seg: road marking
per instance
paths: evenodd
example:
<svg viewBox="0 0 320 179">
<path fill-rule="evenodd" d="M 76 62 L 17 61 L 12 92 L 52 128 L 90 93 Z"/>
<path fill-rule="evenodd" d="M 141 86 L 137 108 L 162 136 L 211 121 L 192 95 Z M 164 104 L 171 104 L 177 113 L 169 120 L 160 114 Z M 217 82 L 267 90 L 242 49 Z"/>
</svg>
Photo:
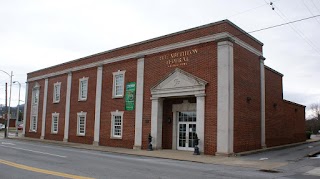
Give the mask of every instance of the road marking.
<svg viewBox="0 0 320 179">
<path fill-rule="evenodd" d="M 9 145 L 16 145 L 12 143 L 2 142 L 2 144 Z"/>
<path fill-rule="evenodd" d="M 1 145 L 0 146 L 8 148 L 11 148 L 19 150 L 29 151 L 30 152 L 43 154 L 57 157 L 66 158 L 66 156 L 65 156 L 54 154 L 44 152 L 32 150 L 21 148 L 9 146 Z"/>
<path fill-rule="evenodd" d="M 77 179 L 92 179 L 94 178 L 87 177 L 76 175 L 69 174 L 65 173 L 57 172 L 43 169 L 32 167 L 25 165 L 19 164 L 4 160 L 0 159 L 0 163 L 17 168 L 21 169 L 35 172 L 40 173 L 52 175 L 57 176 L 68 178 Z"/>
</svg>

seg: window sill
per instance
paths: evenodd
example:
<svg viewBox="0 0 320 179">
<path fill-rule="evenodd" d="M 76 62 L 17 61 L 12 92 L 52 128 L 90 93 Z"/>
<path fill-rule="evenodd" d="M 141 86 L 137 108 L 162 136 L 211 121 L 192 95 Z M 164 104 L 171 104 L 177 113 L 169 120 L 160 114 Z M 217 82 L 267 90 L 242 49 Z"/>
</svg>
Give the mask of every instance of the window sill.
<svg viewBox="0 0 320 179">
<path fill-rule="evenodd" d="M 54 101 L 53 104 L 57 104 L 61 101 Z"/>
<path fill-rule="evenodd" d="M 121 140 L 123 138 L 121 137 L 116 137 L 113 136 L 109 138 L 112 139 Z"/>
<path fill-rule="evenodd" d="M 29 129 L 29 133 L 36 133 L 38 131 L 30 130 Z"/>
<path fill-rule="evenodd" d="M 112 96 L 113 99 L 121 98 L 125 97 L 123 95 L 121 96 Z"/>
<path fill-rule="evenodd" d="M 87 98 L 83 99 L 78 99 L 79 102 L 83 101 L 87 101 Z"/>
<path fill-rule="evenodd" d="M 58 134 L 58 132 L 51 132 L 52 135 L 54 135 Z"/>
<path fill-rule="evenodd" d="M 85 137 L 85 134 L 78 134 L 75 136 L 81 137 Z"/>
</svg>

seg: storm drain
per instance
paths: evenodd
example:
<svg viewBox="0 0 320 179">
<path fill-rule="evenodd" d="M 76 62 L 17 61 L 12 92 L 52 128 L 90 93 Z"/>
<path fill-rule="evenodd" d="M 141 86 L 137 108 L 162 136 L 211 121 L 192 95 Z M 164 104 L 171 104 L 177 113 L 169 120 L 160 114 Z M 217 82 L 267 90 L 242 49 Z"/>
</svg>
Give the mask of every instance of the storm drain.
<svg viewBox="0 0 320 179">
<path fill-rule="evenodd" d="M 280 173 L 280 171 L 274 170 L 262 169 L 258 171 L 269 173 Z"/>
</svg>

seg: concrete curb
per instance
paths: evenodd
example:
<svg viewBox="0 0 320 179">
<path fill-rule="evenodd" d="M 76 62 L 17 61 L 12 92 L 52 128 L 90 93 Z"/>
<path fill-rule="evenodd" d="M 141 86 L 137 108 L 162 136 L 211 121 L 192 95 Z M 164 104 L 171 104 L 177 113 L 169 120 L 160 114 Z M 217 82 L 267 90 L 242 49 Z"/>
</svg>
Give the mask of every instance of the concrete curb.
<svg viewBox="0 0 320 179">
<path fill-rule="evenodd" d="M 278 162 L 260 161 L 256 161 L 244 160 L 239 157 L 230 157 L 207 155 L 192 155 L 192 152 L 179 151 L 169 150 L 157 150 L 150 152 L 146 150 L 125 149 L 121 148 L 102 146 L 97 146 L 85 144 L 66 142 L 49 140 L 37 139 L 26 137 L 14 137 L 9 139 L 23 141 L 31 141 L 39 143 L 55 144 L 54 145 L 87 150 L 98 151 L 110 153 L 114 153 L 124 155 L 133 156 L 150 157 L 154 158 L 174 160 L 208 164 L 219 165 L 235 166 L 239 167 L 260 169 L 267 170 L 272 170 L 284 166 L 288 165 L 288 162 Z M 291 144 L 289 145 L 271 148 L 260 150 L 246 152 L 240 154 L 244 155 L 247 154 L 247 155 L 264 151 L 280 149 L 285 147 L 289 147 L 297 145 L 301 145 L 309 142 L 303 142 L 301 143 Z M 315 142 L 319 140 L 317 140 L 311 142 Z"/>
<path fill-rule="evenodd" d="M 308 140 L 304 142 L 301 142 L 290 144 L 283 145 L 279 146 L 277 146 L 266 148 L 255 150 L 243 152 L 237 153 L 236 152 L 235 156 L 244 156 L 252 154 L 260 153 L 268 151 L 279 150 L 292 147 L 301 145 L 305 144 L 312 143 L 320 141 L 320 139 L 312 140 L 313 139 L 309 140 L 311 139 Z"/>
</svg>

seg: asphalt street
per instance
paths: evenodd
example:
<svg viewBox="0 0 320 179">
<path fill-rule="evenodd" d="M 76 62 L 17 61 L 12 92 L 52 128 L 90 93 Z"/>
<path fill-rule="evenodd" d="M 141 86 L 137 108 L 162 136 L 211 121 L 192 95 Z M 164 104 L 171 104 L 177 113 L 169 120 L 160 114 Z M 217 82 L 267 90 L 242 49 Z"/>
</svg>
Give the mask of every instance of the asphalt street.
<svg viewBox="0 0 320 179">
<path fill-rule="evenodd" d="M 240 157 L 244 160 L 256 160 L 287 161 L 289 164 L 274 171 L 261 171 L 255 168 L 249 168 L 221 165 L 208 164 L 155 158 L 111 153 L 73 148 L 51 144 L 29 141 L 23 141 L 8 139 L 0 139 L 0 179 L 37 178 L 113 178 L 202 178 L 263 178 L 308 178 L 310 179 L 320 177 L 306 173 L 320 167 L 320 159 L 311 159 L 304 156 L 308 153 L 320 149 L 320 143 L 318 142 L 311 145 L 303 145 L 287 149 L 272 151 L 256 154 Z"/>
</svg>

